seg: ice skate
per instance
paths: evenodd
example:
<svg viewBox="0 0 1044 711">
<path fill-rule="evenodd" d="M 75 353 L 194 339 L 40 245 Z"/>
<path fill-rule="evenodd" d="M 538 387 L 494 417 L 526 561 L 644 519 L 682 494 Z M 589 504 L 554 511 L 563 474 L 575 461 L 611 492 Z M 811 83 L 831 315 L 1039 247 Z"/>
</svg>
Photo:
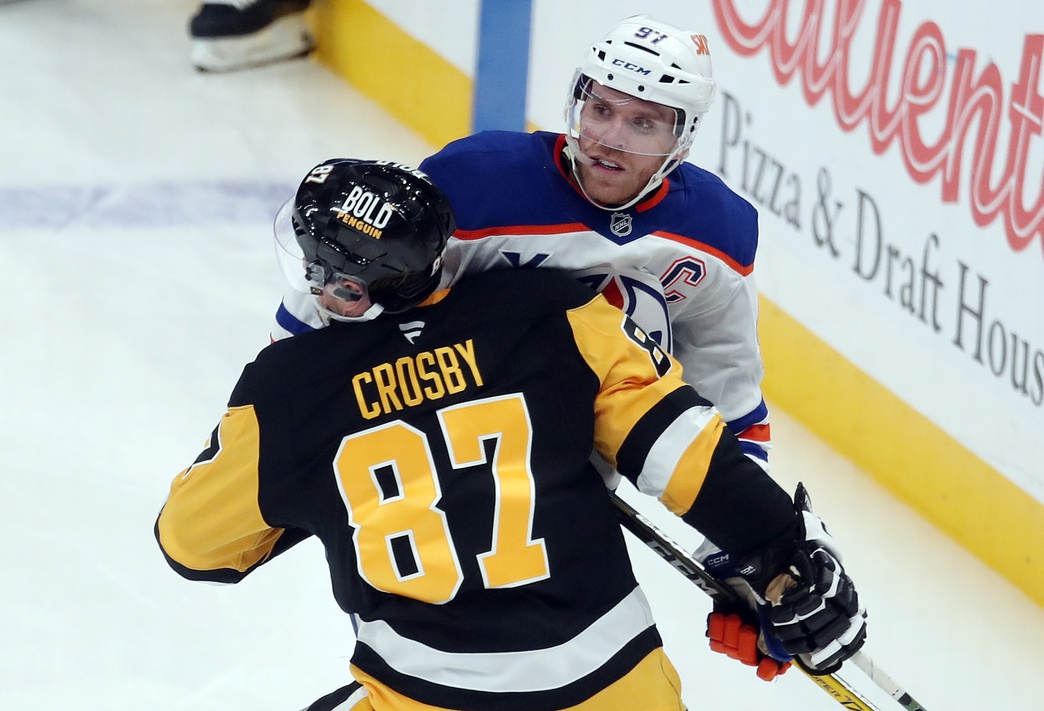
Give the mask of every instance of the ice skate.
<svg viewBox="0 0 1044 711">
<path fill-rule="evenodd" d="M 253 67 L 307 55 L 314 47 L 314 39 L 303 14 L 310 4 L 310 0 L 210 0 L 202 5 L 191 21 L 189 30 L 193 45 L 191 59 L 194 66 L 201 71 L 222 72 Z"/>
</svg>

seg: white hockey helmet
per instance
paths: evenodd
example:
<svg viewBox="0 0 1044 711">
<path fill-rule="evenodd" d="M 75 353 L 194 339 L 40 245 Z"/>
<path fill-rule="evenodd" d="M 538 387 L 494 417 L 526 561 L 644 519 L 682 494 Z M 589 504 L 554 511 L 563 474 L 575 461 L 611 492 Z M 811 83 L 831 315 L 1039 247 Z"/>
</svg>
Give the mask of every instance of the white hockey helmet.
<svg viewBox="0 0 1044 711">
<path fill-rule="evenodd" d="M 592 45 L 581 66 L 577 69 L 570 87 L 565 114 L 569 147 L 574 161 L 579 152 L 578 141 L 583 131 L 582 116 L 584 103 L 596 93 L 596 83 L 627 95 L 671 108 L 675 111 L 674 144 L 668 150 L 645 154 L 664 155 L 664 163 L 645 188 L 629 205 L 656 188 L 665 176 L 683 160 L 691 146 L 704 114 L 709 110 L 715 95 L 711 59 L 706 37 L 645 15 L 635 15 L 625 19 Z"/>
</svg>

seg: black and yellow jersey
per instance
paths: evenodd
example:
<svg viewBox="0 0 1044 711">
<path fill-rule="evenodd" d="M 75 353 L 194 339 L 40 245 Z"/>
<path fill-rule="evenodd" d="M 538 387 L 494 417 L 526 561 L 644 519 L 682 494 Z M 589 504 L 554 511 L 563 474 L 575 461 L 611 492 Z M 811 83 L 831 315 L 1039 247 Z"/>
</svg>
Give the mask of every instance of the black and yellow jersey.
<svg viewBox="0 0 1044 711">
<path fill-rule="evenodd" d="M 172 568 L 189 579 L 235 582 L 302 539 L 316 535 L 325 547 L 336 600 L 354 619 L 359 634 L 352 663 L 365 674 L 411 698 L 439 707 L 470 710 L 559 709 L 579 703 L 620 678 L 661 644 L 646 601 L 633 576 L 620 527 L 602 478 L 590 462 L 592 451 L 730 552 L 758 549 L 793 524 L 791 499 L 740 451 L 715 408 L 681 380 L 681 366 L 600 295 L 553 270 L 513 270 L 472 276 L 411 311 L 362 323 L 339 323 L 272 344 L 247 365 L 204 452 L 176 478 L 156 525 L 156 536 Z"/>
</svg>

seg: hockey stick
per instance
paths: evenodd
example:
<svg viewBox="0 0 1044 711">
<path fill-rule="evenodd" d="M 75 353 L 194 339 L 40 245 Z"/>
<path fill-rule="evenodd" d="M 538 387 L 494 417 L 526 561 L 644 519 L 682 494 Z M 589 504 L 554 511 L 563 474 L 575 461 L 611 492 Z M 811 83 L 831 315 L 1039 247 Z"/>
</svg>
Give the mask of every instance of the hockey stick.
<svg viewBox="0 0 1044 711">
<path fill-rule="evenodd" d="M 732 602 L 746 605 L 735 591 L 715 578 L 705 570 L 701 563 L 684 550 L 638 511 L 614 492 L 610 492 L 610 497 L 618 510 L 622 526 L 653 550 L 662 558 L 712 598 L 723 598 Z M 796 665 L 808 677 L 836 700 L 842 707 L 856 711 L 880 711 L 873 705 L 836 674 L 815 675 Z M 861 649 L 851 659 L 873 682 L 908 711 L 927 711 L 876 665 Z"/>
</svg>

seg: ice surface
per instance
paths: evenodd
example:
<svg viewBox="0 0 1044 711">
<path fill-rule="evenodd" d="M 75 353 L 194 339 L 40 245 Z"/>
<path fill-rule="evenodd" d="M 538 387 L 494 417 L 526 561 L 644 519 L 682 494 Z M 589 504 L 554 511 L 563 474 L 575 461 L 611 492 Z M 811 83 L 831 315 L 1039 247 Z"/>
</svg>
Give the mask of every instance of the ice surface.
<svg viewBox="0 0 1044 711">
<path fill-rule="evenodd" d="M 190 584 L 168 570 L 152 538 L 152 524 L 172 477 L 193 459 L 215 423 L 243 363 L 263 346 L 284 283 L 272 255 L 270 217 L 309 167 L 332 156 L 390 158 L 414 164 L 433 149 L 309 59 L 231 75 L 199 75 L 190 68 L 186 25 L 193 3 L 149 1 L 26 0 L 0 6 L 0 299 L 4 307 L 0 371 L 0 709 L 150 711 L 293 711 L 344 683 L 353 641 L 350 625 L 333 602 L 320 546 L 308 542 L 236 587 Z M 839 542 L 870 612 L 869 654 L 931 711 L 1041 708 L 1044 688 L 1039 669 L 1044 611 L 777 410 L 773 472 L 790 489 L 802 479 Z M 693 709 L 830 711 L 840 706 L 796 671 L 767 685 L 746 668 L 709 652 L 702 634 L 709 604 L 700 592 L 637 543 L 633 557 Z M 666 514 L 652 517 L 680 540 L 687 536 Z M 854 669 L 847 676 L 860 689 L 874 688 Z M 878 697 L 881 710 L 899 707 Z"/>
</svg>

